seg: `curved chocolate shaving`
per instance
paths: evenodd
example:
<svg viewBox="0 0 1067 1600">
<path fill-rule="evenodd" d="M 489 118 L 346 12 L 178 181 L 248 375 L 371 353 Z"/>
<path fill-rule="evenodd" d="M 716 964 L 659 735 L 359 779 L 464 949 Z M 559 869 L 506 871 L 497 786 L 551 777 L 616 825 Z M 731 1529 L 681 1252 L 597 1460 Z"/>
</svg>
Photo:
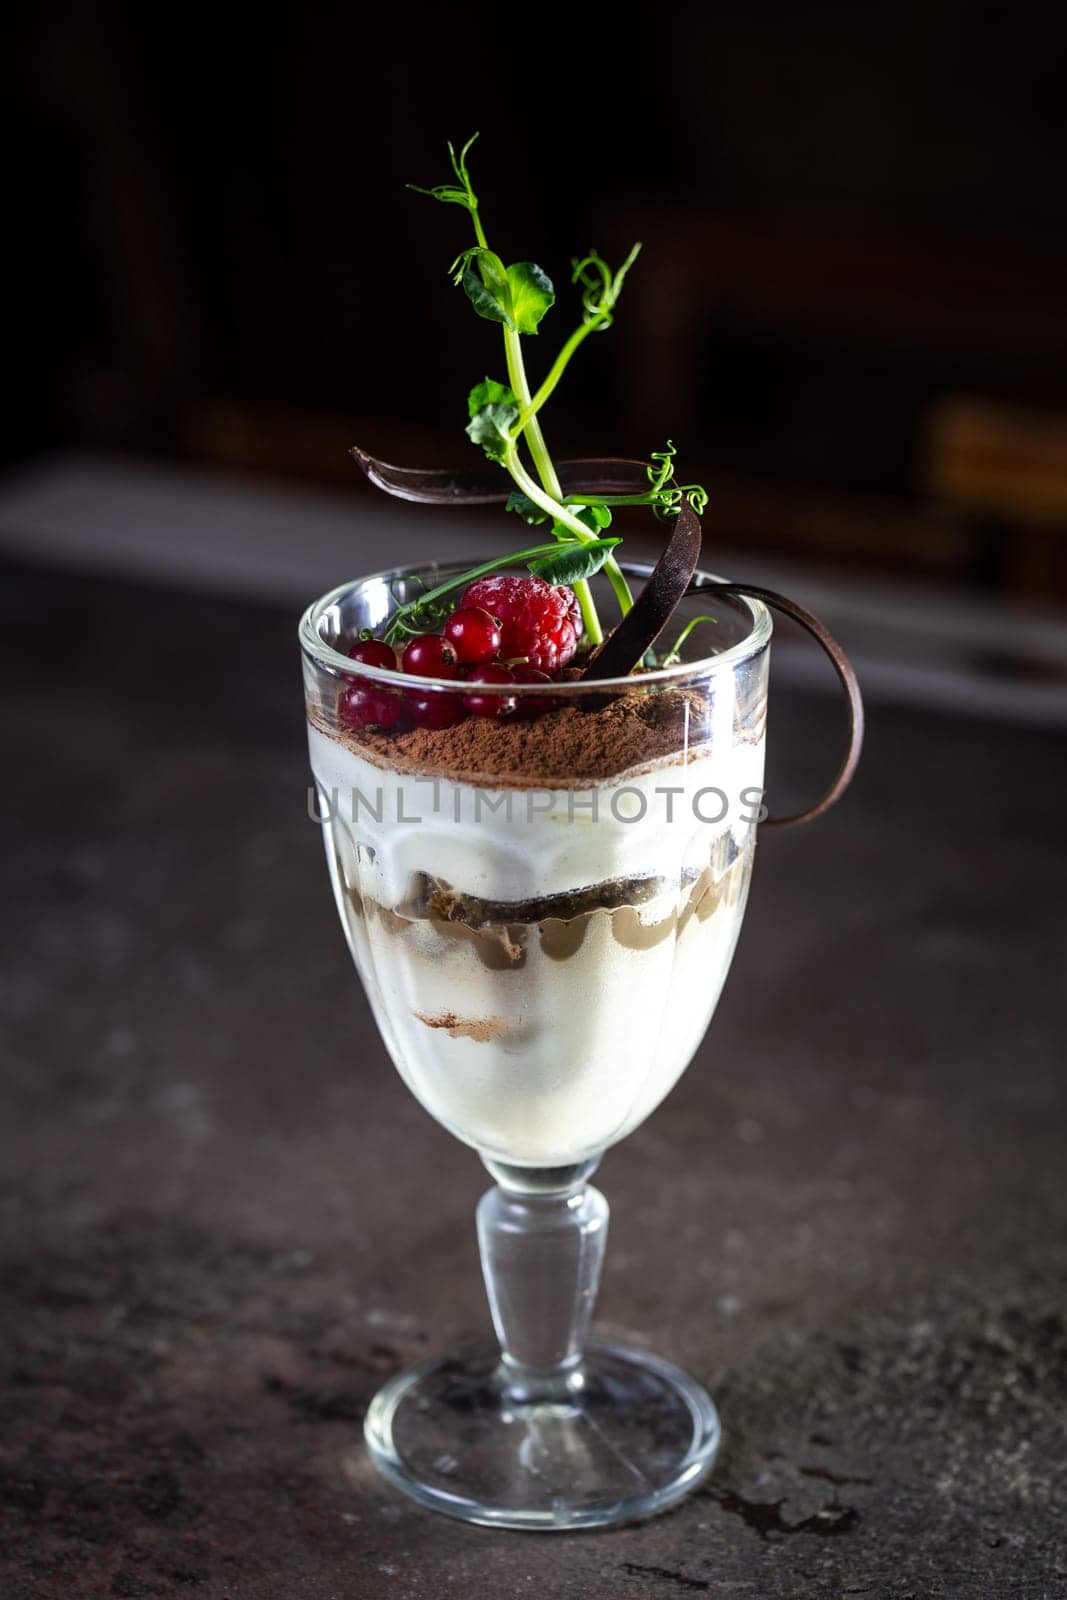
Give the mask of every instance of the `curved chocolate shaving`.
<svg viewBox="0 0 1067 1600">
<path fill-rule="evenodd" d="M 784 817 L 767 817 L 763 826 L 790 826 L 813 820 L 831 807 L 842 795 L 851 781 L 860 757 L 864 734 L 864 710 L 861 692 L 854 670 L 841 646 L 819 619 L 789 598 L 758 586 L 719 580 L 702 581 L 701 592 L 709 590 L 756 599 L 796 621 L 815 639 L 828 657 L 845 692 L 848 713 L 849 741 L 844 759 L 830 786 L 815 803 L 803 810 Z"/>
<path fill-rule="evenodd" d="M 456 505 L 503 503 L 514 486 L 502 471 L 491 466 L 430 469 L 402 467 L 379 460 L 357 446 L 352 446 L 350 454 L 373 484 L 393 496 L 413 502 Z M 641 493 L 649 488 L 647 463 L 621 458 L 568 461 L 558 463 L 558 472 L 564 493 L 624 494 Z"/>
<path fill-rule="evenodd" d="M 626 676 L 639 665 L 669 620 L 692 580 L 701 549 L 701 524 L 688 503 L 683 499 L 669 540 L 634 604 L 602 644 L 582 674 L 583 679 L 596 680 Z"/>
<path fill-rule="evenodd" d="M 484 469 L 471 471 L 466 469 L 428 469 L 400 467 L 378 459 L 354 445 L 349 452 L 372 483 L 395 497 L 414 502 L 466 504 L 490 503 L 506 499 L 508 490 L 502 487 L 500 474 Z"/>
<path fill-rule="evenodd" d="M 641 494 L 650 490 L 648 463 L 627 458 L 570 459 L 559 463 L 558 470 L 562 486 L 566 494 L 577 494 L 583 492 L 605 494 Z"/>
</svg>

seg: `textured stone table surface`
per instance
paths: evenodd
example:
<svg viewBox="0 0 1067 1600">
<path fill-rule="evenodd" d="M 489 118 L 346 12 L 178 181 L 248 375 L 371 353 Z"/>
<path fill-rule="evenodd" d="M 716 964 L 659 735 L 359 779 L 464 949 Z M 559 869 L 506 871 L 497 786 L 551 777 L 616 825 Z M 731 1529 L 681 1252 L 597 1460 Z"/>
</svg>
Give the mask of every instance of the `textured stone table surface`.
<svg viewBox="0 0 1067 1600">
<path fill-rule="evenodd" d="M 1046 732 L 874 706 L 866 761 L 849 801 L 809 831 L 764 837 L 735 970 L 706 1043 L 675 1094 L 600 1170 L 614 1213 L 598 1326 L 685 1364 L 720 1401 L 728 1439 L 711 1482 L 668 1516 L 614 1532 L 556 1537 L 489 1532 L 422 1513 L 378 1481 L 361 1447 L 360 1420 L 372 1390 L 401 1363 L 487 1332 L 472 1212 L 486 1179 L 475 1157 L 431 1123 L 388 1065 L 336 926 L 317 834 L 305 816 L 306 768 L 292 619 L 280 611 L 10 568 L 3 590 L 4 903 L 2 1186 L 3 1285 L 0 1594 L 7 1600 L 193 1595 L 203 1600 L 341 1600 L 372 1595 L 671 1600 L 671 1596 L 1057 1596 L 1067 1591 L 1063 1538 L 1067 1372 L 1063 1047 L 1056 1017 L 1064 980 L 1063 755 Z M 772 707 L 773 772 L 813 789 L 840 733 L 835 704 L 785 690 Z"/>
</svg>

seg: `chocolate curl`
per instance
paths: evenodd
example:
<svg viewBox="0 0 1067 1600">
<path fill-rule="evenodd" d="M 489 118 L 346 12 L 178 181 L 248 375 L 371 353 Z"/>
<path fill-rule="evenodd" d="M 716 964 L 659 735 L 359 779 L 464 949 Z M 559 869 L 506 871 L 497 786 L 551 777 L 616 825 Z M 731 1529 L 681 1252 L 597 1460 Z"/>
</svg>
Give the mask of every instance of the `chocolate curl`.
<svg viewBox="0 0 1067 1600">
<path fill-rule="evenodd" d="M 380 460 L 354 445 L 349 452 L 371 482 L 392 496 L 412 502 L 461 505 L 503 503 L 513 487 L 501 470 L 490 467 L 429 469 L 401 467 Z M 558 474 L 565 494 L 623 494 L 644 493 L 649 487 L 647 463 L 621 458 L 564 461 L 558 464 Z"/>
<path fill-rule="evenodd" d="M 700 594 L 711 591 L 754 599 L 792 618 L 815 639 L 829 659 L 845 693 L 848 718 L 849 738 L 845 756 L 830 786 L 816 802 L 799 812 L 783 817 L 768 817 L 762 825 L 784 827 L 812 821 L 831 807 L 847 789 L 855 772 L 863 745 L 865 718 L 862 696 L 856 675 L 843 649 L 822 622 L 794 601 L 773 591 L 757 586 L 720 580 L 706 580 L 701 583 Z"/>
<path fill-rule="evenodd" d="M 692 580 L 701 549 L 701 528 L 699 519 L 683 499 L 669 539 L 646 583 L 629 610 L 595 653 L 581 676 L 588 680 L 625 677 L 639 665 L 669 621 Z"/>
</svg>

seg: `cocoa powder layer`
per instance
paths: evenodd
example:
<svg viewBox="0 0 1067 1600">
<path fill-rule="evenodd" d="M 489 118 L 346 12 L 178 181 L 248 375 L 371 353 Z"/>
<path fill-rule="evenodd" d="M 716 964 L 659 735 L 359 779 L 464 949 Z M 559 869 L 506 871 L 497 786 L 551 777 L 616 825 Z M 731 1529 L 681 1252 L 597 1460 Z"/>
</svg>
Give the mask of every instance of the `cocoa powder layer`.
<svg viewBox="0 0 1067 1600">
<path fill-rule="evenodd" d="M 495 784 L 502 787 L 571 786 L 638 772 L 671 761 L 679 761 L 705 740 L 709 701 L 703 693 L 690 687 L 629 693 L 583 709 L 572 703 L 532 719 L 471 717 L 445 730 L 417 728 L 395 736 L 371 730 L 336 729 L 331 719 L 313 715 L 312 720 L 324 731 L 376 765 L 413 774 Z"/>
</svg>

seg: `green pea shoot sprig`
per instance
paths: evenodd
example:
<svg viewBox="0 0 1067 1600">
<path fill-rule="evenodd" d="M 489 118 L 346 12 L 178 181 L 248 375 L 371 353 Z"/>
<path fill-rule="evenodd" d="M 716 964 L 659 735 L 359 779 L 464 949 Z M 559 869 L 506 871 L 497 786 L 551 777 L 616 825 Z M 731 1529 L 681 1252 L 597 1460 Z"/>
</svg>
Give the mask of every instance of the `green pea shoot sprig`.
<svg viewBox="0 0 1067 1600">
<path fill-rule="evenodd" d="M 702 486 L 673 484 L 674 443 L 650 456 L 648 491 L 625 495 L 565 495 L 541 428 L 540 414 L 579 348 L 590 335 L 609 328 L 627 275 L 641 248 L 637 243 L 614 274 L 595 250 L 572 262 L 572 283 L 581 289 L 582 321 L 564 342 L 539 387 L 532 391 L 525 367 L 522 338 L 533 335 L 557 297 L 552 281 L 538 264 L 528 261 L 508 265 L 490 248 L 466 162 L 477 133 L 458 150 L 448 145 L 455 181 L 428 189 L 409 184 L 415 191 L 463 208 L 470 214 L 476 242 L 454 260 L 449 271 L 479 316 L 502 326 L 507 383 L 487 377 L 469 393 L 467 435 L 508 472 L 515 485 L 506 506 L 532 525 L 547 525 L 555 543 L 532 547 L 483 565 L 406 603 L 390 616 L 386 637 L 400 639 L 440 613 L 446 595 L 484 573 L 524 562 L 547 582 L 572 584 L 580 604 L 587 644 L 594 648 L 605 637 L 587 580 L 602 567 L 623 615 L 632 607 L 632 594 L 614 553 L 619 539 L 604 537 L 616 506 L 651 506 L 659 517 L 676 516 L 684 499 L 700 514 L 709 499 Z"/>
</svg>

